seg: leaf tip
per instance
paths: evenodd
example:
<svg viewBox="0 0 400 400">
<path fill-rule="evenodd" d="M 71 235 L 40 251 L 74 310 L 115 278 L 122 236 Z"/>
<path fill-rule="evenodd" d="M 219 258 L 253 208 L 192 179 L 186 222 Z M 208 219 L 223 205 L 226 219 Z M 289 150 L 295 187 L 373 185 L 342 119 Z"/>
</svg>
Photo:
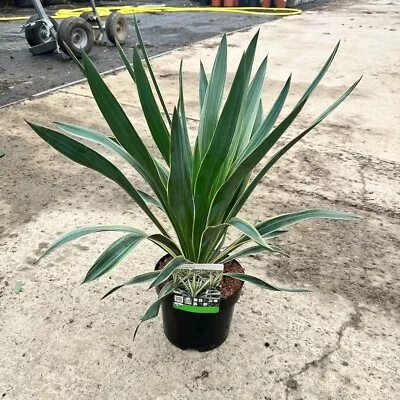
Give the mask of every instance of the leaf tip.
<svg viewBox="0 0 400 400">
<path fill-rule="evenodd" d="M 37 265 L 39 262 L 43 257 L 43 255 L 41 256 L 34 261 L 33 261 L 32 265 Z"/>
<path fill-rule="evenodd" d="M 85 284 L 91 281 L 90 280 L 86 275 L 85 277 L 81 283 L 79 284 L 81 285 Z"/>
<path fill-rule="evenodd" d="M 141 321 L 137 326 L 134 332 L 133 338 L 132 342 L 133 340 L 134 342 L 137 335 L 138 330 L 142 323 Z"/>
<path fill-rule="evenodd" d="M 113 289 L 109 291 L 104 295 L 102 296 L 100 300 L 104 300 L 106 298 L 114 292 L 114 289 Z"/>
<path fill-rule="evenodd" d="M 35 126 L 37 126 L 36 124 L 32 122 L 25 119 L 24 120 L 33 130 Z"/>
</svg>

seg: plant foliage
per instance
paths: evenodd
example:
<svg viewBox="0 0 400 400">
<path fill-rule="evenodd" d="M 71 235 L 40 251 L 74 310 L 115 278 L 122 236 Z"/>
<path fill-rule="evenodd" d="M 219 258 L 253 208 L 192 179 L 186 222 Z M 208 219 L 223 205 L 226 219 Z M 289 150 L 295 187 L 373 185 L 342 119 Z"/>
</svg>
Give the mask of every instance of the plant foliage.
<svg viewBox="0 0 400 400">
<path fill-rule="evenodd" d="M 87 79 L 97 105 L 113 133 L 111 138 L 99 132 L 67 123 L 55 123 L 62 133 L 30 122 L 32 129 L 50 145 L 72 160 L 100 173 L 113 181 L 123 189 L 151 220 L 158 232 L 150 234 L 128 226 L 114 226 L 81 228 L 65 235 L 48 248 L 45 255 L 62 245 L 86 234 L 104 231 L 117 231 L 125 233 L 103 252 L 86 275 L 84 282 L 93 281 L 108 272 L 142 241 L 147 239 L 172 255 L 172 259 L 163 270 L 139 275 L 110 291 L 106 296 L 123 286 L 149 281 L 153 287 L 168 280 L 177 267 L 185 263 L 219 263 L 243 256 L 265 252 L 285 254 L 281 248 L 271 243 L 272 239 L 285 233 L 288 226 L 312 218 L 355 219 L 355 216 L 329 210 L 313 209 L 270 217 L 256 224 L 243 220 L 238 214 L 258 184 L 281 157 L 335 109 L 356 87 L 358 80 L 301 132 L 285 145 L 274 151 L 278 141 L 295 120 L 326 73 L 338 50 L 338 44 L 314 80 L 289 113 L 279 119 L 290 88 L 291 77 L 288 78 L 270 110 L 265 114 L 261 99 L 262 90 L 267 67 L 267 57 L 252 74 L 258 38 L 256 34 L 243 54 L 225 101 L 223 101 L 227 69 L 227 41 L 225 35 L 221 40 L 212 70 L 208 77 L 200 62 L 199 87 L 199 125 L 194 147 L 190 145 L 184 97 L 182 63 L 179 72 L 179 97 L 175 107 L 169 115 L 153 72 L 136 21 L 135 24 L 141 53 L 134 47 L 132 64 L 118 43 L 118 49 L 137 90 L 141 106 L 152 138 L 158 150 L 159 158 L 152 154 L 89 58 L 85 55 L 80 67 Z M 113 163 L 88 146 L 87 142 L 95 143 L 123 158 L 148 184 L 149 192 L 140 191 Z M 242 274 L 229 274 L 233 278 L 249 282 L 270 290 L 281 290 L 257 278 Z M 163 289 L 157 302 L 152 305 L 142 320 L 156 316 L 162 298 L 172 291 L 170 281 Z M 229 229 L 235 229 L 240 235 L 234 242 L 223 247 Z M 160 213 L 165 214 L 171 225 L 171 229 L 164 226 Z M 187 290 L 199 290 L 198 281 Z M 142 63 L 143 56 L 147 70 Z"/>
</svg>

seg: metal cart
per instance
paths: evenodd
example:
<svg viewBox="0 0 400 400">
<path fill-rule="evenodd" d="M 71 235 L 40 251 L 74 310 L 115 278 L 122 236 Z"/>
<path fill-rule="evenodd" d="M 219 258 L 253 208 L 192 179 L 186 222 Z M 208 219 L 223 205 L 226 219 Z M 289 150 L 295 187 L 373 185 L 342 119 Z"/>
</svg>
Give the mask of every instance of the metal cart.
<svg viewBox="0 0 400 400">
<path fill-rule="evenodd" d="M 23 27 L 26 39 L 30 46 L 30 50 L 33 55 L 37 55 L 56 51 L 68 55 L 67 46 L 77 58 L 81 58 L 84 53 L 89 54 L 95 43 L 102 44 L 107 44 L 107 40 L 114 44 L 118 41 L 121 45 L 126 41 L 129 31 L 128 19 L 123 15 L 115 11 L 109 14 L 104 23 L 100 18 L 97 12 L 94 0 L 90 0 L 90 5 L 93 11 L 84 13 L 79 17 L 71 17 L 64 19 L 59 25 L 53 17 L 48 16 L 40 0 L 32 0 L 37 14 L 30 17 Z"/>
</svg>

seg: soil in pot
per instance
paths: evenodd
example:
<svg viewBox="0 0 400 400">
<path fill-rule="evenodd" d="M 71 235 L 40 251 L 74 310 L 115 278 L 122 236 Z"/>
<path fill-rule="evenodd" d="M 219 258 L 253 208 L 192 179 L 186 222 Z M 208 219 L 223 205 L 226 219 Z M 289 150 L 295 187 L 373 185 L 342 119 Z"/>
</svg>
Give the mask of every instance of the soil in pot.
<svg viewBox="0 0 400 400">
<path fill-rule="evenodd" d="M 166 297 L 162 304 L 162 311 L 164 332 L 169 341 L 176 346 L 182 349 L 195 349 L 199 351 L 206 351 L 211 350 L 221 345 L 227 338 L 229 333 L 234 307 L 240 296 L 243 283 L 233 278 L 224 277 L 221 286 L 221 299 L 218 313 L 214 314 L 200 314 L 179 310 L 173 307 L 173 294 Z M 224 272 L 244 273 L 244 268 L 236 261 L 234 260 L 224 265 Z M 168 262 L 172 256 L 166 255 L 157 262 L 156 269 L 162 269 Z"/>
</svg>

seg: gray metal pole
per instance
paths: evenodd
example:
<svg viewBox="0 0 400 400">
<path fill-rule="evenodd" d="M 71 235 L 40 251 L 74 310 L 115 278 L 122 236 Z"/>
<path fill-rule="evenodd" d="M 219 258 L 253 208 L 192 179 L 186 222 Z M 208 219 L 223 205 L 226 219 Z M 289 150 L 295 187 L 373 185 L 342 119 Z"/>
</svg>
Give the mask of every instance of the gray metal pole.
<svg viewBox="0 0 400 400">
<path fill-rule="evenodd" d="M 40 20 L 41 20 L 46 23 L 47 28 L 51 34 L 51 35 L 56 42 L 57 44 L 57 33 L 54 27 L 52 22 L 48 16 L 40 0 L 32 0 L 33 4 L 34 7 L 38 15 Z M 58 47 L 58 43 L 57 46 L 57 50 L 59 51 Z"/>
</svg>

